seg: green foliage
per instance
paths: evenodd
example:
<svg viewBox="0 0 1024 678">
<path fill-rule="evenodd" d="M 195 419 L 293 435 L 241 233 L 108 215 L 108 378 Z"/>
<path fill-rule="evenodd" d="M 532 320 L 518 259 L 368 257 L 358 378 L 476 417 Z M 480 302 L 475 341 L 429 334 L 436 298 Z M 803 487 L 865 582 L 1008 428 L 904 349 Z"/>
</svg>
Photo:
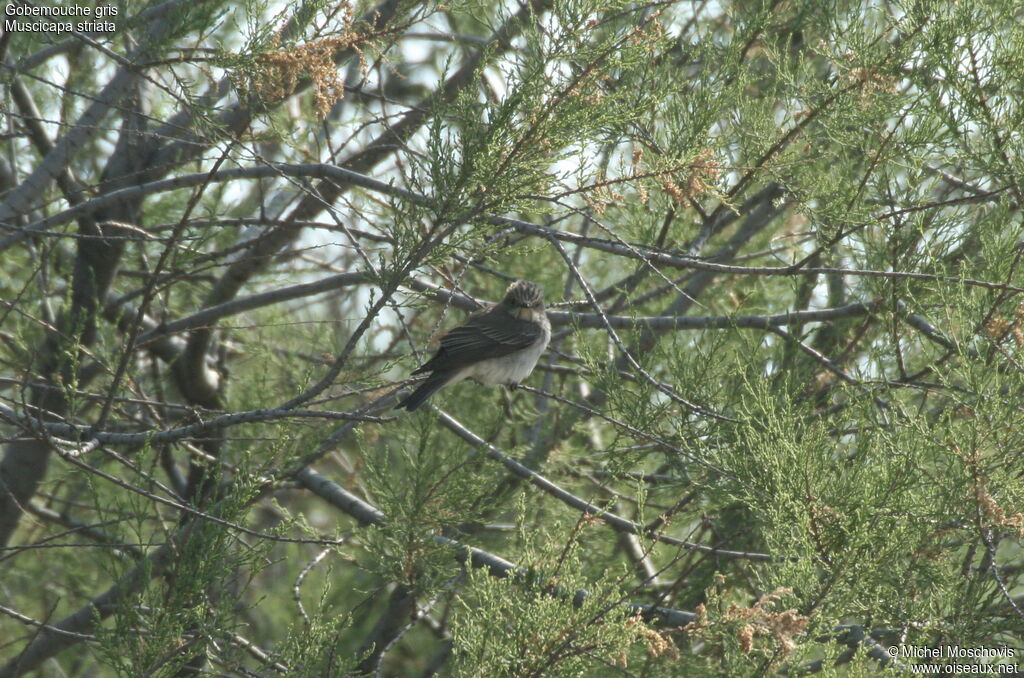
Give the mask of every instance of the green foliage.
<svg viewBox="0 0 1024 678">
<path fill-rule="evenodd" d="M 1024 316 L 1021 243 L 1024 10 L 1009 0 L 661 3 L 579 0 L 496 3 L 215 2 L 122 3 L 112 35 L 4 32 L 2 85 L 10 120 L 0 158 L 0 414 L 4 447 L 0 467 L 0 676 L 271 674 L 303 676 L 868 676 L 953 661 L 902 653 L 906 648 L 1019 648 L 1023 641 Z M 465 381 L 446 387 L 414 414 L 390 409 L 439 338 L 519 277 L 543 286 L 554 338 L 524 388 L 513 392 Z M 956 660 L 971 671 L 1017 659 Z"/>
<path fill-rule="evenodd" d="M 571 541 L 562 553 L 524 554 L 534 565 L 527 576 L 497 579 L 479 571 L 470 572 L 463 592 L 456 604 L 452 629 L 455 648 L 453 675 L 461 677 L 493 676 L 499 677 L 603 675 L 627 667 L 634 648 L 647 642 L 661 654 L 675 649 L 670 639 L 649 631 L 621 605 L 614 602 L 621 596 L 615 579 L 589 580 L 582 574 L 578 555 Z"/>
</svg>

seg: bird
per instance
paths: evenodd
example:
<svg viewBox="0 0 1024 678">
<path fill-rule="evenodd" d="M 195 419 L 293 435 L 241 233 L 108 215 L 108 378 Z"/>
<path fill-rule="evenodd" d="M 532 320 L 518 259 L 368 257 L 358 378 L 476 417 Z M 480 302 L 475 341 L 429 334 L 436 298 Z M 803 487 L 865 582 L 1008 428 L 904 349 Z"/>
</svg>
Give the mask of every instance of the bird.
<svg viewBox="0 0 1024 678">
<path fill-rule="evenodd" d="M 525 280 L 515 280 L 507 289 L 502 301 L 485 310 L 473 313 L 464 324 L 449 331 L 441 338 L 439 349 L 433 357 L 414 371 L 413 375 L 431 373 L 414 391 L 394 407 L 412 412 L 421 406 L 428 398 L 446 385 L 469 379 L 488 385 L 506 385 L 513 388 L 530 375 L 549 342 L 551 335 L 551 326 L 544 310 L 543 291 L 539 285 Z"/>
</svg>

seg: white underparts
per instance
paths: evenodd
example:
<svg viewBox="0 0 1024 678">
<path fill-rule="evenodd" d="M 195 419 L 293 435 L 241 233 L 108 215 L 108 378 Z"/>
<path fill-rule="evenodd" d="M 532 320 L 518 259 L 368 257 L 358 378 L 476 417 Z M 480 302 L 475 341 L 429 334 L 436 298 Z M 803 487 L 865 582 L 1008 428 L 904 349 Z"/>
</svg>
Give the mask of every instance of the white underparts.
<svg viewBox="0 0 1024 678">
<path fill-rule="evenodd" d="M 546 348 L 550 338 L 550 328 L 545 326 L 545 331 L 534 344 L 525 349 L 506 356 L 484 360 L 467 367 L 460 371 L 449 383 L 454 383 L 468 378 L 487 385 L 500 385 L 517 384 L 524 380 L 530 375 L 543 352 Z"/>
</svg>

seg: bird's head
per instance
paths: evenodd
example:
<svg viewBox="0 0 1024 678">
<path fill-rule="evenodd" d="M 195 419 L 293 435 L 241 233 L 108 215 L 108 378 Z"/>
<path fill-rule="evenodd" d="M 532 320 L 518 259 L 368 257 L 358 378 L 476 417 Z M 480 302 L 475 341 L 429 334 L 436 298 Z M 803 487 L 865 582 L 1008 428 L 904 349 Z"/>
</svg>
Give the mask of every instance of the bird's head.
<svg viewBox="0 0 1024 678">
<path fill-rule="evenodd" d="M 540 286 L 531 282 L 523 280 L 517 280 L 508 287 L 503 303 L 510 307 L 514 311 L 522 309 L 532 309 L 541 310 L 544 308 L 543 299 L 543 291 Z"/>
</svg>

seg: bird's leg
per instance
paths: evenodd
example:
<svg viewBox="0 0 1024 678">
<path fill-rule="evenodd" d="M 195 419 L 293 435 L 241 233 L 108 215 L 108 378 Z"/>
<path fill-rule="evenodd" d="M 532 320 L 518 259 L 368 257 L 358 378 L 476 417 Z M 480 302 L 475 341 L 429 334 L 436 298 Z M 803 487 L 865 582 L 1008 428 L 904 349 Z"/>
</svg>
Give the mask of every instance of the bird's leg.
<svg viewBox="0 0 1024 678">
<path fill-rule="evenodd" d="M 503 401 L 503 413 L 506 420 L 510 419 L 512 414 L 512 403 L 511 392 L 514 387 L 512 384 L 506 384 L 507 390 L 501 390 Z"/>
</svg>

